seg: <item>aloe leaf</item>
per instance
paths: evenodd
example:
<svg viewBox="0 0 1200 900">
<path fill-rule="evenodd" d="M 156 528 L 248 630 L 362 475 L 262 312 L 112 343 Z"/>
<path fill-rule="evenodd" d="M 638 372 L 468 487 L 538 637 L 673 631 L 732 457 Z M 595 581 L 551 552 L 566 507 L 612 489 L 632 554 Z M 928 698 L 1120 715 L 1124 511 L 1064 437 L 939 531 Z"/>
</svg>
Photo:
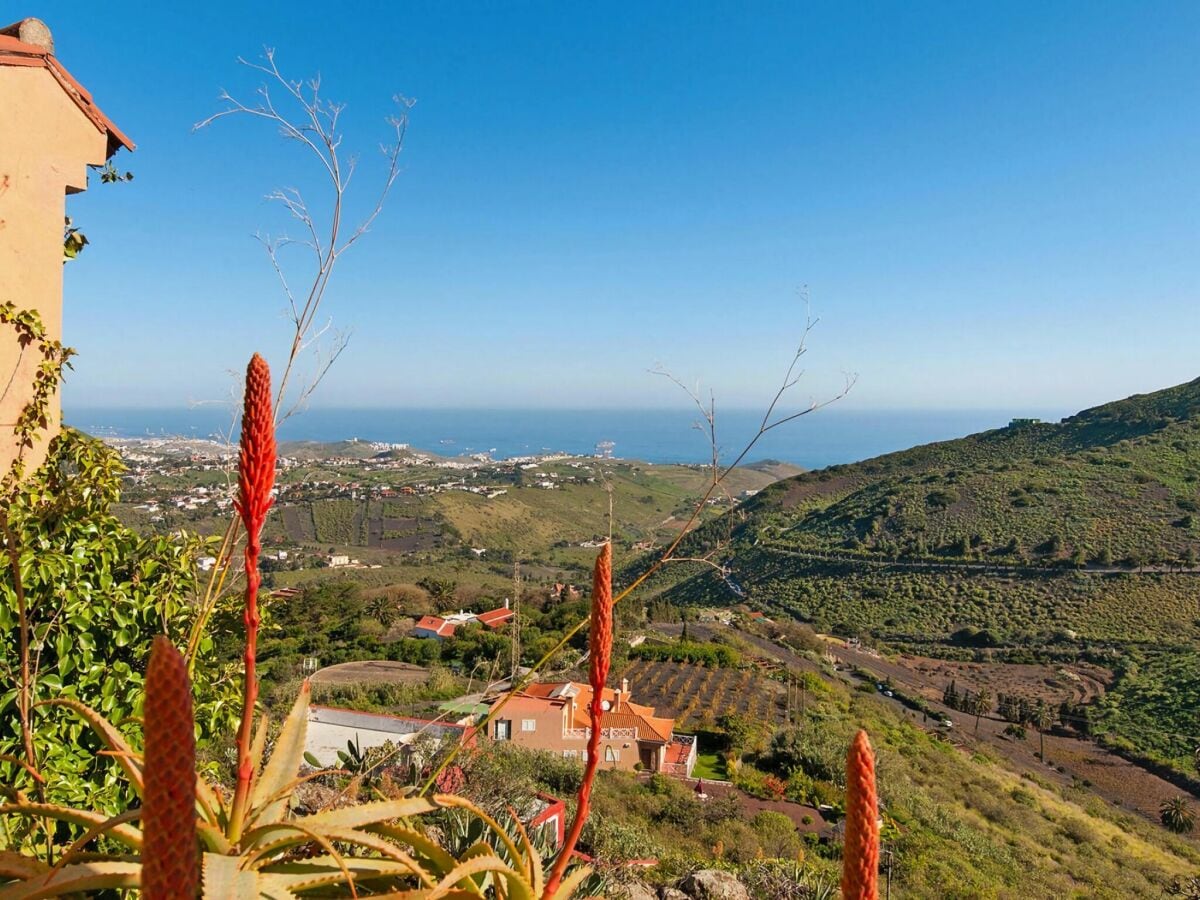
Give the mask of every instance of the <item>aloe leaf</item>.
<svg viewBox="0 0 1200 900">
<path fill-rule="evenodd" d="M 592 873 L 592 866 L 582 866 L 575 869 L 565 878 L 561 881 L 558 889 L 550 900 L 569 900 L 575 892 Z"/>
<path fill-rule="evenodd" d="M 56 698 L 40 702 L 39 705 L 60 706 L 73 710 L 87 722 L 111 751 L 113 756 L 121 767 L 139 798 L 143 796 L 142 760 L 140 755 L 133 750 L 118 730 L 102 715 L 81 702 L 67 698 Z"/>
<path fill-rule="evenodd" d="M 538 900 L 533 895 L 531 887 L 522 874 L 511 868 L 494 854 L 469 859 L 459 865 L 440 882 L 428 896 L 430 900 L 434 900 L 448 896 L 463 879 L 482 873 L 492 873 L 494 877 L 504 878 L 510 890 L 511 900 Z"/>
<path fill-rule="evenodd" d="M 0 805 L 0 815 L 23 815 L 31 817 L 45 817 L 68 822 L 87 828 L 102 827 L 109 824 L 109 817 L 102 814 L 49 804 L 33 803 Z M 105 834 L 135 849 L 141 849 L 143 839 L 142 832 L 138 829 L 126 824 L 118 824 L 109 826 Z"/>
<path fill-rule="evenodd" d="M 203 900 L 256 900 L 259 896 L 259 873 L 254 870 L 240 868 L 241 858 L 211 853 L 204 853 L 203 858 Z"/>
<path fill-rule="evenodd" d="M 519 864 L 522 858 L 516 846 L 506 831 L 498 822 L 479 807 L 464 798 L 454 795 L 446 795 L 438 794 L 433 797 L 438 805 L 464 809 L 487 824 L 504 845 L 514 864 Z"/>
<path fill-rule="evenodd" d="M 332 856 L 324 855 L 309 859 L 270 864 L 256 871 L 269 874 L 281 885 L 285 885 L 296 894 L 318 888 L 346 884 L 346 870 L 352 873 L 356 883 L 372 882 L 409 876 L 411 872 L 407 865 L 389 860 L 362 858 L 341 858 L 342 866 Z"/>
<path fill-rule="evenodd" d="M 245 842 L 252 847 L 253 851 L 243 854 L 243 865 L 252 866 L 260 860 L 293 846 L 298 846 L 316 840 L 331 850 L 334 843 L 372 850 L 385 857 L 408 867 L 409 872 L 427 886 L 432 886 L 436 879 L 406 852 L 383 836 L 351 828 L 310 828 L 308 819 L 256 829 L 245 836 Z"/>
<path fill-rule="evenodd" d="M 439 878 L 453 870 L 458 861 L 435 841 L 418 831 L 401 825 L 379 824 L 370 826 L 370 829 L 394 840 L 410 845 L 418 854 L 426 859 L 432 868 L 433 874 Z"/>
<path fill-rule="evenodd" d="M 14 851 L 0 851 L 0 877 L 8 879 L 26 879 L 49 871 L 49 866 L 40 860 Z"/>
<path fill-rule="evenodd" d="M 437 809 L 436 805 L 425 797 L 412 797 L 394 800 L 378 801 L 323 811 L 302 819 L 307 828 L 339 828 L 343 827 L 358 828 L 395 819 L 408 818 L 429 813 Z"/>
<path fill-rule="evenodd" d="M 297 775 L 303 758 L 310 693 L 310 687 L 305 680 L 292 708 L 284 722 L 270 758 L 254 785 L 250 799 L 250 812 L 247 818 L 247 826 L 255 823 L 272 824 L 281 821 L 287 810 L 289 793 L 280 794 Z"/>
<path fill-rule="evenodd" d="M 116 826 L 141 819 L 142 809 L 138 809 L 127 810 L 96 825 L 91 826 L 82 836 L 71 844 L 62 854 L 53 868 L 60 869 L 72 862 L 84 852 L 83 848 L 94 839 L 110 830 Z"/>
<path fill-rule="evenodd" d="M 24 881 L 0 887 L 0 900 L 36 900 L 74 894 L 137 887 L 140 882 L 141 864 L 136 862 L 91 861 L 72 864 L 52 872 L 36 876 Z"/>
<path fill-rule="evenodd" d="M 529 836 L 528 832 L 520 818 L 510 805 L 509 809 L 510 815 L 518 831 L 524 853 L 525 870 L 530 880 L 533 892 L 538 898 L 544 893 L 544 884 L 541 859 Z"/>
</svg>

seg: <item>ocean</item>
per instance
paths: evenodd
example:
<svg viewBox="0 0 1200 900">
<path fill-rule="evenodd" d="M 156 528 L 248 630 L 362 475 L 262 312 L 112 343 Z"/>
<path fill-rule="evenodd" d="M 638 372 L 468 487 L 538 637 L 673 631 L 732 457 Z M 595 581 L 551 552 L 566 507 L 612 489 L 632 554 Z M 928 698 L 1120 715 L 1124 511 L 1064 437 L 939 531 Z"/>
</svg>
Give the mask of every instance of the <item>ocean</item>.
<svg viewBox="0 0 1200 900">
<path fill-rule="evenodd" d="M 703 463 L 711 460 L 710 442 L 696 426 L 700 416 L 687 410 L 597 410 L 339 409 L 314 407 L 291 418 L 280 426 L 279 440 L 339 441 L 349 439 L 406 444 L 447 457 L 488 451 L 495 459 L 555 452 L 583 455 L 595 453 L 600 442 L 613 442 L 613 456 L 657 463 Z M 1066 411 L 994 410 L 885 411 L 845 410 L 830 407 L 792 421 L 762 436 L 745 461 L 776 459 L 810 469 L 859 460 L 929 442 L 945 440 L 1005 425 L 1015 416 L 1033 416 L 1056 422 Z M 231 416 L 227 408 L 203 406 L 184 409 L 67 408 L 63 415 L 68 424 L 97 436 L 135 437 L 157 435 L 211 437 L 230 430 Z M 722 462 L 730 462 L 755 435 L 763 414 L 748 410 L 718 411 L 718 439 Z"/>
</svg>

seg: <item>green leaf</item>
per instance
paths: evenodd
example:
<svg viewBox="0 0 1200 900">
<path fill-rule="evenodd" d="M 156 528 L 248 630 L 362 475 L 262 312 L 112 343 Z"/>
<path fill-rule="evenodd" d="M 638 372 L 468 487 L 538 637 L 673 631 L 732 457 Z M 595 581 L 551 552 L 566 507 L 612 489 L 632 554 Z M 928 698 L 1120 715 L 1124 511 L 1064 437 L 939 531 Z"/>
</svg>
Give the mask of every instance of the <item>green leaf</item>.
<svg viewBox="0 0 1200 900">
<path fill-rule="evenodd" d="M 241 861 L 240 857 L 203 853 L 202 895 L 205 900 L 257 900 L 260 896 L 259 873 L 254 870 L 244 870 L 240 868 Z"/>
<path fill-rule="evenodd" d="M 0 900 L 35 900 L 96 891 L 135 888 L 140 884 L 141 864 L 136 862 L 112 861 L 90 861 L 65 866 L 55 871 L 48 879 L 39 877 L 32 881 L 20 882 L 0 888 Z"/>
<path fill-rule="evenodd" d="M 42 705 L 51 706 L 61 706 L 72 710 L 84 718 L 112 753 L 114 758 L 123 770 L 139 797 L 143 795 L 142 765 L 140 755 L 136 754 L 115 727 L 104 717 L 84 704 L 74 700 L 60 698 L 44 701 Z"/>
<path fill-rule="evenodd" d="M 304 751 L 310 693 L 308 682 L 304 681 L 294 705 L 284 722 L 270 758 L 253 787 L 250 799 L 250 814 L 247 818 L 247 824 L 255 823 L 264 825 L 279 822 L 287 811 L 289 796 L 288 787 L 294 780 L 299 770 Z"/>
<path fill-rule="evenodd" d="M 377 801 L 323 811 L 303 819 L 304 827 L 314 830 L 337 828 L 360 828 L 391 820 L 411 817 L 426 814 L 435 810 L 437 806 L 424 797 L 414 797 L 395 800 Z"/>
</svg>

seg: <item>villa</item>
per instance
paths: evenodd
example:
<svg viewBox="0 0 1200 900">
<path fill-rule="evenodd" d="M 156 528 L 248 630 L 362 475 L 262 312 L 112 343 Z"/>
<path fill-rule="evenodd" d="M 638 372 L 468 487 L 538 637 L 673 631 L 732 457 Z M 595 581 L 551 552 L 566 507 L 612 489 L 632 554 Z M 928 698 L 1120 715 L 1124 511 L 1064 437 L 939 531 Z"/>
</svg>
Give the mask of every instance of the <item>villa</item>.
<svg viewBox="0 0 1200 900">
<path fill-rule="evenodd" d="M 461 610 L 457 613 L 446 613 L 439 616 L 429 615 L 421 616 L 410 634 L 417 638 L 431 638 L 437 640 L 443 640 L 453 637 L 457 628 L 474 623 L 478 623 L 489 629 L 497 630 L 509 622 L 515 616 L 507 598 L 503 606 L 483 613 L 467 613 Z"/>
<path fill-rule="evenodd" d="M 497 741 L 511 741 L 521 746 L 560 754 L 566 758 L 585 758 L 590 734 L 589 708 L 593 692 L 589 685 L 576 682 L 535 683 L 520 691 L 500 695 L 487 702 L 494 703 L 505 697 L 509 698 L 497 717 L 490 723 L 488 736 Z M 623 679 L 619 689 L 604 689 L 602 700 L 604 710 L 601 720 L 601 761 L 604 768 L 690 775 L 696 759 L 696 744 L 691 736 L 674 735 L 675 719 L 658 716 L 655 708 L 632 702 L 628 679 Z"/>
</svg>

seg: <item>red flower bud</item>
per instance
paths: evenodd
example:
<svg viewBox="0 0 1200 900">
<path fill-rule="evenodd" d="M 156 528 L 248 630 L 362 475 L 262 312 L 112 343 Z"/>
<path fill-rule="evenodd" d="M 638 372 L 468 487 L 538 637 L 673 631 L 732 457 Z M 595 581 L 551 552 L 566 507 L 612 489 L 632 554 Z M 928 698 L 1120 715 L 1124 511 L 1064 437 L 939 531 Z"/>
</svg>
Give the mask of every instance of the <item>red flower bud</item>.
<svg viewBox="0 0 1200 900">
<path fill-rule="evenodd" d="M 257 543 L 268 510 L 272 503 L 271 494 L 275 479 L 276 449 L 274 430 L 274 415 L 269 368 L 265 360 L 256 352 L 247 368 L 239 456 L 238 478 L 239 490 L 235 504 L 250 540 Z"/>
</svg>

